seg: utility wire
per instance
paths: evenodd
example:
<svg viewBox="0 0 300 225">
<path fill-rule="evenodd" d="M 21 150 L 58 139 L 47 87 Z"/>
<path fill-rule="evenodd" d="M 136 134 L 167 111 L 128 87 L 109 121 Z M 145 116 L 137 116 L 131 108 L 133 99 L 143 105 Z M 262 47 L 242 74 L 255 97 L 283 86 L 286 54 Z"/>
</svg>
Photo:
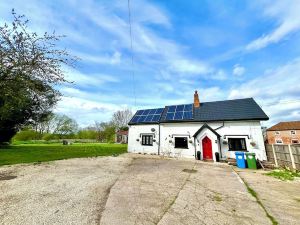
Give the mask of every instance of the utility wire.
<svg viewBox="0 0 300 225">
<path fill-rule="evenodd" d="M 131 19 L 131 15 L 130 0 L 128 0 L 128 18 L 129 28 L 130 40 L 131 56 L 132 75 L 133 85 L 134 104 L 134 105 L 136 109 L 136 92 L 135 79 L 134 62 L 133 49 L 132 32 Z"/>
</svg>

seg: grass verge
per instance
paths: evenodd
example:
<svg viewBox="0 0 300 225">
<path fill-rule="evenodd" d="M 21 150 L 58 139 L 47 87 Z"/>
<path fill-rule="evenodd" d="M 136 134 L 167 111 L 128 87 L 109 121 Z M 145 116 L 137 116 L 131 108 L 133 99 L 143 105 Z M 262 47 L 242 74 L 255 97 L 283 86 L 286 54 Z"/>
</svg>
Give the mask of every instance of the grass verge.
<svg viewBox="0 0 300 225">
<path fill-rule="evenodd" d="M 0 165 L 9 165 L 23 163 L 43 162 L 57 160 L 73 158 L 78 158 L 89 157 L 118 155 L 127 152 L 127 145 L 115 144 L 104 144 L 100 143 L 86 144 L 75 144 L 70 145 L 54 144 L 32 144 L 16 145 L 6 146 L 0 149 Z"/>
<path fill-rule="evenodd" d="M 266 175 L 274 177 L 281 180 L 285 181 L 289 180 L 290 181 L 294 180 L 295 177 L 300 177 L 300 173 L 298 172 L 291 171 L 286 169 L 281 169 L 283 170 L 274 170 L 268 173 L 266 173 Z"/>
<path fill-rule="evenodd" d="M 248 192 L 255 198 L 257 203 L 261 206 L 265 213 L 268 218 L 269 218 L 273 225 L 277 225 L 279 224 L 277 220 L 271 215 L 269 213 L 259 198 L 258 195 L 255 190 L 251 188 L 249 184 L 240 176 L 239 175 L 237 171 L 236 171 L 232 168 L 233 170 L 241 180 L 242 180 L 246 187 Z"/>
</svg>

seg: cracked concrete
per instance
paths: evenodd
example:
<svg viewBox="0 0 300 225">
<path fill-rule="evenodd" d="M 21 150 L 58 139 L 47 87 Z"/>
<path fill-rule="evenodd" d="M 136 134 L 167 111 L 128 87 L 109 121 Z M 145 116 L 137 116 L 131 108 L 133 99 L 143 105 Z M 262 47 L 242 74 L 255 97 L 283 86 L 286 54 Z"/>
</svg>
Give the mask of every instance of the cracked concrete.
<svg viewBox="0 0 300 225">
<path fill-rule="evenodd" d="M 267 171 L 257 170 L 248 170 L 236 169 L 239 174 L 257 194 L 260 200 L 268 212 L 274 217 L 275 217 L 279 224 L 292 225 L 300 224 L 300 180 L 298 177 L 293 181 L 282 181 L 273 177 L 267 176 L 263 174 Z"/>
<path fill-rule="evenodd" d="M 175 160 L 149 159 L 142 157 L 134 160 L 129 169 L 116 183 L 112 189 L 104 211 L 100 224 L 106 225 L 121 224 L 185 224 L 189 225 L 196 224 L 271 224 L 261 207 L 257 203 L 255 199 L 248 193 L 245 186 L 232 171 L 230 167 L 207 163 L 203 163 L 192 161 Z M 182 171 L 185 169 L 196 169 L 197 173 L 187 173 Z"/>
<path fill-rule="evenodd" d="M 271 224 L 261 207 L 257 203 L 254 197 L 249 194 L 245 186 L 229 166 L 221 164 L 206 163 L 190 160 L 162 159 L 156 156 L 145 156 L 128 154 L 117 157 L 103 157 L 84 159 L 72 159 L 34 165 L 21 165 L 0 167 L 0 173 L 17 177 L 9 180 L 0 180 L 0 224 L 78 224 L 127 225 L 131 224 L 146 225 L 186 224 L 190 225 L 197 224 Z"/>
</svg>

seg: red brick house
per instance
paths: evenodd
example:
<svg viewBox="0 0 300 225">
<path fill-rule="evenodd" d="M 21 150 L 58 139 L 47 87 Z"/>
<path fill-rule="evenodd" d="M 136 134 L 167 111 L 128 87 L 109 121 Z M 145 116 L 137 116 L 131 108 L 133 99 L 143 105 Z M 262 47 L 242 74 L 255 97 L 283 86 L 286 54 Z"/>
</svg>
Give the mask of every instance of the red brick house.
<svg viewBox="0 0 300 225">
<path fill-rule="evenodd" d="M 127 131 L 123 130 L 118 130 L 116 133 L 115 138 L 116 136 L 116 138 L 115 142 L 118 143 L 127 144 L 128 142 L 128 129 Z"/>
<path fill-rule="evenodd" d="M 267 143 L 270 144 L 299 144 L 300 142 L 300 121 L 292 121 L 288 122 L 281 122 L 267 129 Z"/>
</svg>

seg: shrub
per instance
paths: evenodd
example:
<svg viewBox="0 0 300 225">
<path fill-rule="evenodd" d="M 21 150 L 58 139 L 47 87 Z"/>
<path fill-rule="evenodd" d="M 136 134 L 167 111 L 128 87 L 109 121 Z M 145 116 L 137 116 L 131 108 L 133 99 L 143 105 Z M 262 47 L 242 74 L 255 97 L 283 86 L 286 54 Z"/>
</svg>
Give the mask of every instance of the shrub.
<svg viewBox="0 0 300 225">
<path fill-rule="evenodd" d="M 54 140 L 58 139 L 58 137 L 54 134 L 47 133 L 43 135 L 43 140 L 47 141 Z"/>
<path fill-rule="evenodd" d="M 18 132 L 14 137 L 13 139 L 16 141 L 22 141 L 37 140 L 41 138 L 41 135 L 33 130 L 25 130 Z"/>
</svg>

